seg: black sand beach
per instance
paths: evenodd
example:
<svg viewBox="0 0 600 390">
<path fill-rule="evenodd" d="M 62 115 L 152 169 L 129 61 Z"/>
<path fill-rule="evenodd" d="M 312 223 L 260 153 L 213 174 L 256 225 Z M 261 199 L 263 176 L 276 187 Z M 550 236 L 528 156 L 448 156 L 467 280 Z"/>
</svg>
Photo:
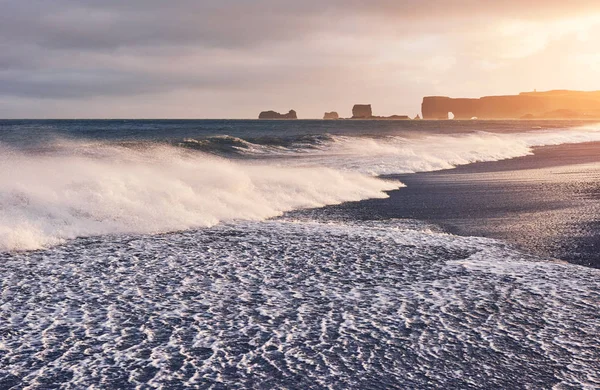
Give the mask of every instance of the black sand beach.
<svg viewBox="0 0 600 390">
<path fill-rule="evenodd" d="M 586 143 L 536 148 L 533 155 L 505 161 L 478 163 L 443 171 L 393 176 L 405 183 L 408 187 L 390 193 L 390 199 L 372 200 L 335 206 L 335 210 L 342 218 L 347 215 L 364 219 L 411 218 L 429 221 L 441 226 L 451 233 L 461 235 L 490 237 L 505 240 L 528 252 L 600 269 L 600 143 Z"/>
</svg>

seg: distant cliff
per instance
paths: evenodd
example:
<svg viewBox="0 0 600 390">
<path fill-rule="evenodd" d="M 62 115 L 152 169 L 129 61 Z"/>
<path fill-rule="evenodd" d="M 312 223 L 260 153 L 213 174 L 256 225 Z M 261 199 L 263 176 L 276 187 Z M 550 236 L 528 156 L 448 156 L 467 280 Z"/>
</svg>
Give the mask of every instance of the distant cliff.
<svg viewBox="0 0 600 390">
<path fill-rule="evenodd" d="M 298 119 L 296 111 L 292 110 L 291 110 L 286 114 L 281 114 L 277 112 L 273 111 L 264 111 L 259 114 L 259 119 Z"/>
<path fill-rule="evenodd" d="M 538 118 L 551 119 L 600 118 L 600 91 L 588 92 L 561 90 L 523 93 L 518 95 L 498 96 L 489 96 L 476 99 L 443 97 L 439 96 L 424 97 L 422 105 L 422 111 L 423 119 L 448 119 L 449 113 L 453 114 L 455 119 L 470 119 L 474 118 L 483 119 L 534 119 Z"/>
</svg>

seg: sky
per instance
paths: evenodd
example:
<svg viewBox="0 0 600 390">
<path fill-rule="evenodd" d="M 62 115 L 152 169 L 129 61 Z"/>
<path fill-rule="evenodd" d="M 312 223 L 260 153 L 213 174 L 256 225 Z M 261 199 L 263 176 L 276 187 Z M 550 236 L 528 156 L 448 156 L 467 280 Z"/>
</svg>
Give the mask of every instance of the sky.
<svg viewBox="0 0 600 390">
<path fill-rule="evenodd" d="M 300 118 L 320 118 L 328 110 L 350 117 L 352 105 L 372 103 L 375 115 L 418 115 L 422 96 L 480 97 L 485 95 L 514 94 L 523 91 L 559 89 L 600 90 L 600 1 L 596 0 L 301 0 L 0 0 L 0 118 L 256 118 L 261 110 L 297 111 Z"/>
</svg>

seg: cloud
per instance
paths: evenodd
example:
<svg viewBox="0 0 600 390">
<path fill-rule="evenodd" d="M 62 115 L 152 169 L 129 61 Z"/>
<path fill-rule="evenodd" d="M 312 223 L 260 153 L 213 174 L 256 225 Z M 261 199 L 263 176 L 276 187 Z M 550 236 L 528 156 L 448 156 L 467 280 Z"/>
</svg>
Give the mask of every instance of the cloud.
<svg viewBox="0 0 600 390">
<path fill-rule="evenodd" d="M 427 1 L 397 0 L 360 1 L 356 0 L 303 1 L 277 0 L 176 0 L 168 2 L 160 0 L 0 0 L 0 96 L 19 98 L 19 111 L 31 100 L 32 111 L 44 99 L 65 100 L 64 108 L 77 98 L 79 113 L 89 100 L 90 107 L 100 99 L 144 99 L 166 108 L 160 96 L 180 97 L 181 104 L 189 106 L 218 104 L 211 94 L 242 103 L 237 115 L 246 116 L 255 106 L 244 101 L 260 94 L 266 104 L 284 100 L 312 110 L 325 105 L 347 104 L 348 99 L 364 96 L 392 113 L 415 106 L 420 94 L 466 92 L 464 85 L 473 85 L 525 58 L 545 53 L 566 35 L 596 41 L 592 32 L 599 24 L 600 2 L 584 0 L 560 1 L 431 0 Z M 139 108 L 141 117 L 150 108 L 145 104 L 129 104 Z"/>
<path fill-rule="evenodd" d="M 155 44 L 197 44 L 220 47 L 235 47 L 262 44 L 266 42 L 286 40 L 335 27 L 339 20 L 379 19 L 387 22 L 397 30 L 404 31 L 409 30 L 461 28 L 453 23 L 458 20 L 463 24 L 466 19 L 470 25 L 480 20 L 484 23 L 491 18 L 536 19 L 584 13 L 600 7 L 597 1 L 577 0 L 569 2 L 550 0 L 524 2 L 512 0 L 500 2 L 493 0 L 433 0 L 416 2 L 411 0 L 376 0 L 372 1 L 344 0 L 314 1 L 256 0 L 251 2 L 246 0 L 177 0 L 169 2 L 154 0 L 103 1 L 99 0 L 27 0 L 3 0 L 0 18 L 0 35 L 13 41 L 24 41 L 46 47 L 92 50 Z"/>
</svg>

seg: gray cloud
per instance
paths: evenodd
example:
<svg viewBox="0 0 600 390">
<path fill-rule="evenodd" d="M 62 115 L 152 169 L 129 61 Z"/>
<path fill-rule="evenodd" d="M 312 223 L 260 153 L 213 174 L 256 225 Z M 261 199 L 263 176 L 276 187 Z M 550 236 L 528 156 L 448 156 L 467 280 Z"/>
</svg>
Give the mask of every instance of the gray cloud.
<svg viewBox="0 0 600 390">
<path fill-rule="evenodd" d="M 553 0 L 532 1 L 510 0 L 431 0 L 427 1 L 401 0 L 385 0 L 363 1 L 358 0 L 300 1 L 270 0 L 215 0 L 209 1 L 179 0 L 167 2 L 160 0 L 130 0 L 126 1 L 78 0 L 4 0 L 0 2 L 3 11 L 0 15 L 0 35 L 7 41 L 33 43 L 44 47 L 92 50 L 155 44 L 195 44 L 220 47 L 234 47 L 261 44 L 265 42 L 290 40 L 299 36 L 332 28 L 340 18 L 380 17 L 391 23 L 399 23 L 396 27 L 409 26 L 412 30 L 428 20 L 435 20 L 435 24 L 425 24 L 426 29 L 445 27 L 440 21 L 459 18 L 487 17 L 536 18 L 567 14 L 571 12 L 587 12 L 600 7 L 597 1 L 575 0 L 568 2 Z"/>
<path fill-rule="evenodd" d="M 303 84 L 314 82 L 351 90 L 346 81 L 365 76 L 366 72 L 390 71 L 390 77 L 403 77 L 405 84 L 417 82 L 417 72 L 425 72 L 423 77 L 431 79 L 430 90 L 435 75 L 454 66 L 464 66 L 451 49 L 452 39 L 469 41 L 456 44 L 464 55 L 475 56 L 486 46 L 486 36 L 478 30 L 498 19 L 545 21 L 554 18 L 600 11 L 598 0 L 573 0 L 569 2 L 550 0 L 524 2 L 520 0 L 431 0 L 427 1 L 401 0 L 309 0 L 297 1 L 275 0 L 176 0 L 168 2 L 161 0 L 0 0 L 0 96 L 28 99 L 83 99 L 106 96 L 128 97 L 194 89 L 209 91 L 232 91 L 259 90 L 263 93 L 279 94 L 285 90 L 303 92 Z M 387 55 L 377 40 L 388 36 L 393 51 L 411 50 L 408 59 L 390 59 L 384 64 L 377 64 Z M 469 37 L 475 28 L 479 37 Z M 383 82 L 374 78 L 372 85 Z M 409 47 L 413 40 L 418 48 Z"/>
</svg>

